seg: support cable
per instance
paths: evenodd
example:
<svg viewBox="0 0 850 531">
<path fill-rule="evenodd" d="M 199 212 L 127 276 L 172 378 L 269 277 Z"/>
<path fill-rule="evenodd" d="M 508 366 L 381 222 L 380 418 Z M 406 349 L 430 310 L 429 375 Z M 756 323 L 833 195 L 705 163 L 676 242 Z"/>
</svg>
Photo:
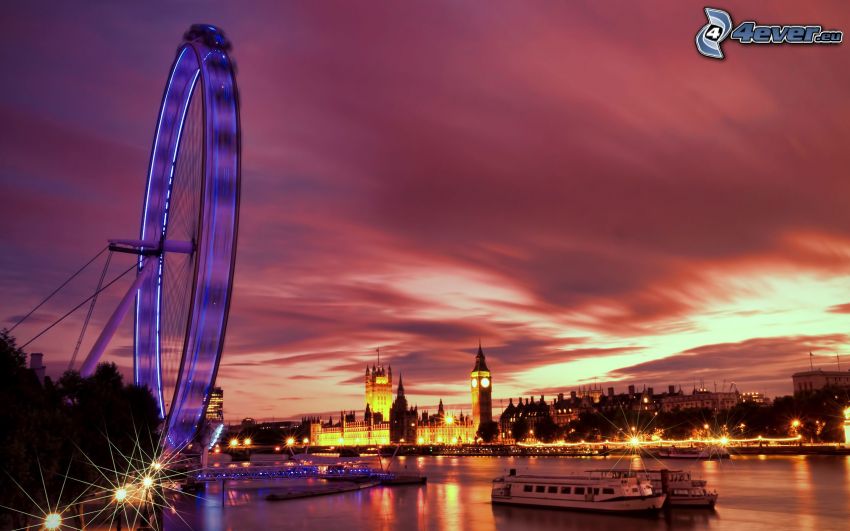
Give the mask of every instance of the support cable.
<svg viewBox="0 0 850 531">
<path fill-rule="evenodd" d="M 89 323 L 97 301 L 97 295 L 101 289 L 103 282 L 108 270 L 112 256 L 111 250 L 107 256 L 106 261 L 95 290 L 95 293 L 88 310 L 77 342 L 67 370 L 72 370 Z"/>
<path fill-rule="evenodd" d="M 24 348 L 37 339 L 42 335 L 51 329 L 95 297 L 101 292 L 109 288 L 109 287 L 134 269 L 138 267 L 138 263 L 134 263 L 131 267 L 126 270 L 113 279 L 99 290 L 89 297 L 84 300 L 40 332 L 20 347 L 22 349 Z"/>
<path fill-rule="evenodd" d="M 45 298 L 40 302 L 28 313 L 15 323 L 12 327 L 8 329 L 8 333 L 12 331 L 27 319 L 44 304 L 63 288 L 92 263 L 104 252 L 108 249 L 108 245 L 102 249 L 92 258 Z"/>
</svg>

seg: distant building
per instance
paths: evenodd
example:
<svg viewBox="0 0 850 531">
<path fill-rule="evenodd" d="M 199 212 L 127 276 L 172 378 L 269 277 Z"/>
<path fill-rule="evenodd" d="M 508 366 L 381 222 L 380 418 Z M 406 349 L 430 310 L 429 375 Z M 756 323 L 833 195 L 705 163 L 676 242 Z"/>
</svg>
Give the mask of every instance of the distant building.
<svg viewBox="0 0 850 531">
<path fill-rule="evenodd" d="M 40 383 L 44 384 L 46 366 L 43 363 L 43 353 L 30 353 L 30 369 L 34 372 Z"/>
<path fill-rule="evenodd" d="M 485 357 L 480 343 L 475 359 L 475 364 L 470 376 L 470 380 L 472 404 L 472 418 L 476 432 L 481 423 L 488 423 L 492 421 L 492 377 L 488 367 L 487 368 Z"/>
<path fill-rule="evenodd" d="M 688 409 L 709 409 L 715 411 L 722 411 L 731 409 L 739 402 L 739 393 L 736 391 L 722 392 L 710 391 L 704 388 L 695 389 L 690 395 L 686 394 L 680 394 L 668 396 L 661 399 L 661 409 L 665 412 Z"/>
<path fill-rule="evenodd" d="M 357 421 L 353 412 L 347 413 L 341 412 L 339 422 L 335 422 L 331 419 L 326 425 L 316 420 L 310 423 L 310 443 L 319 446 L 364 446 L 390 444 L 390 424 L 386 422 L 374 423 L 374 417 L 369 410 L 363 420 Z"/>
<path fill-rule="evenodd" d="M 740 403 L 750 403 L 760 405 L 768 405 L 769 403 L 767 399 L 762 392 L 745 392 L 740 394 Z"/>
<path fill-rule="evenodd" d="M 365 398 L 366 404 L 372 413 L 380 415 L 380 421 L 385 421 L 389 419 L 390 408 L 392 403 L 392 370 L 390 365 L 386 370 L 380 363 L 380 354 L 378 354 L 378 365 L 372 365 L 371 370 L 367 365 L 365 376 Z"/>
<path fill-rule="evenodd" d="M 818 390 L 828 387 L 850 388 L 850 371 L 825 371 L 821 369 L 799 372 L 792 375 L 793 386 L 795 395 Z"/>
<path fill-rule="evenodd" d="M 391 417 L 391 421 L 375 423 L 369 410 L 362 420 L 357 420 L 353 412 L 340 414 L 339 421 L 330 418 L 326 424 L 314 418 L 310 423 L 310 442 L 318 446 L 359 446 L 384 445 L 393 442 L 424 445 L 431 444 L 462 444 L 475 442 L 476 431 L 471 416 L 461 414 L 456 416 L 446 412 L 441 400 L 436 415 L 429 415 L 427 410 L 414 420 L 410 415 L 411 410 L 407 408 L 405 414 L 397 418 Z M 400 411 L 402 403 L 397 398 L 395 411 Z"/>
<path fill-rule="evenodd" d="M 583 408 L 582 400 L 578 398 L 576 392 L 572 391 L 569 397 L 565 397 L 564 393 L 559 393 L 550 408 L 552 418 L 556 425 L 561 427 L 565 426 L 574 420 L 578 419 L 580 412 Z M 513 406 L 510 402 L 508 407 Z"/>
<path fill-rule="evenodd" d="M 340 413 L 339 420 L 331 418 L 324 422 L 317 418 L 307 419 L 310 425 L 310 442 L 318 446 L 363 446 L 388 444 L 392 442 L 412 444 L 458 444 L 475 442 L 477 427 L 473 417 L 462 413 L 456 415 L 446 412 L 441 399 L 436 415 L 429 415 L 427 411 L 420 412 L 417 406 L 409 407 L 402 380 L 400 376 L 396 399 L 392 401 L 391 387 L 392 377 L 391 366 L 385 370 L 380 363 L 366 369 L 365 387 L 366 405 L 363 420 L 357 420 L 354 412 Z M 490 390 L 490 374 L 484 362 L 484 355 L 480 348 L 473 373 L 481 392 L 473 395 L 473 408 L 481 419 L 489 421 L 492 417 Z"/>
<path fill-rule="evenodd" d="M 538 422 L 551 415 L 550 408 L 541 394 L 539 402 L 526 398 L 525 401 L 519 397 L 516 406 L 511 398 L 507 407 L 503 410 L 499 421 L 500 429 L 503 439 L 510 440 L 512 437 L 513 427 L 516 422 L 522 419 L 526 422 L 529 429 L 529 433 L 533 434 Z"/>
<path fill-rule="evenodd" d="M 440 401 L 436 415 L 429 415 L 427 411 L 422 412 L 416 430 L 416 444 L 465 444 L 474 443 L 476 439 L 477 428 L 472 417 L 464 414 L 454 415 L 445 411 L 442 400 Z"/>
<path fill-rule="evenodd" d="M 223 390 L 219 387 L 214 387 L 210 393 L 205 415 L 205 419 L 209 422 L 213 423 L 218 422 L 223 422 L 224 419 L 223 414 Z"/>
</svg>

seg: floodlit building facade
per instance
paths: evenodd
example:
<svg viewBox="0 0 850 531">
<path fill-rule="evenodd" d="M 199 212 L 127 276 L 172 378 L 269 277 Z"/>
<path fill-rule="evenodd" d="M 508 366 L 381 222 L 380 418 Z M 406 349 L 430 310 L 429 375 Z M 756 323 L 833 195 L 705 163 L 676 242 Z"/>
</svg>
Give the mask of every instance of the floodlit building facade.
<svg viewBox="0 0 850 531">
<path fill-rule="evenodd" d="M 825 371 L 821 369 L 799 372 L 792 375 L 793 386 L 795 395 L 818 390 L 828 387 L 850 388 L 850 371 Z"/>
</svg>

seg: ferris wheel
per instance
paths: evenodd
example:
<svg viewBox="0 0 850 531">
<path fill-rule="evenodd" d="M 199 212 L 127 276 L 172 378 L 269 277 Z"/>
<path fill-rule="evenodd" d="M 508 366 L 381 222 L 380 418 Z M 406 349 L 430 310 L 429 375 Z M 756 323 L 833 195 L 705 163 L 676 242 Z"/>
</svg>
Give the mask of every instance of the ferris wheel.
<svg viewBox="0 0 850 531">
<path fill-rule="evenodd" d="M 79 371 L 85 376 L 92 373 L 112 336 L 135 299 L 134 354 L 134 380 L 137 385 L 147 386 L 153 393 L 164 425 L 163 438 L 167 450 L 180 450 L 191 442 L 198 430 L 219 365 L 230 306 L 236 249 L 240 190 L 240 137 L 239 102 L 233 63 L 229 56 L 230 44 L 218 28 L 208 25 L 193 25 L 184 36 L 169 74 L 158 117 L 143 202 L 139 240 L 110 240 L 110 250 L 138 255 L 135 280 L 99 336 Z"/>
</svg>

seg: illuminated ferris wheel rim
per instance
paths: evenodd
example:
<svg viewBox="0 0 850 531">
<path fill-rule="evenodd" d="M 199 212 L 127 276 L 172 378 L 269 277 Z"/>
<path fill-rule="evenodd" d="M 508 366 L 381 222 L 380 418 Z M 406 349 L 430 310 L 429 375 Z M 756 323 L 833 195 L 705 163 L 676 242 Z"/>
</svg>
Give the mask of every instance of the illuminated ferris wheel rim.
<svg viewBox="0 0 850 531">
<path fill-rule="evenodd" d="M 134 377 L 136 384 L 150 387 L 161 415 L 165 420 L 164 439 L 168 448 L 178 449 L 187 445 L 196 433 L 218 370 L 231 298 L 238 222 L 240 174 L 238 97 L 232 63 L 227 53 L 230 45 L 216 27 L 195 25 L 187 32 L 171 69 L 164 92 L 154 139 L 144 200 L 139 242 L 133 242 L 139 251 L 134 336 Z M 178 330 L 185 318 L 185 330 L 181 343 L 176 335 L 174 353 L 179 355 L 173 387 L 164 381 L 164 329 L 172 317 Z M 197 201 L 180 210 L 173 198 L 186 158 L 199 166 L 199 171 L 183 170 L 199 181 L 183 195 L 198 192 Z M 169 232 L 178 215 L 191 225 L 194 218 L 193 233 L 182 239 L 171 239 Z M 170 313 L 165 310 L 174 291 L 182 288 L 188 300 Z M 183 260 L 183 278 L 169 278 L 167 268 L 171 260 Z M 197 131 L 198 146 L 186 145 L 193 123 Z M 168 286 L 172 283 L 189 282 L 188 286 Z"/>
</svg>

